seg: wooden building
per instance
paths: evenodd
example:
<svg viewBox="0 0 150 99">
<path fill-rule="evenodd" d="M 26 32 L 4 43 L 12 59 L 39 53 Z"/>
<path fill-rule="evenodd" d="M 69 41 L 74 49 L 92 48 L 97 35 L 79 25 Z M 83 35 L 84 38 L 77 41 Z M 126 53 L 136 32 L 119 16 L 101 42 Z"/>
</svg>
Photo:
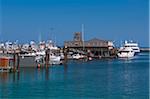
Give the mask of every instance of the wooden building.
<svg viewBox="0 0 150 99">
<path fill-rule="evenodd" d="M 64 42 L 64 46 L 65 46 L 70 50 L 74 49 L 87 52 L 87 53 L 91 53 L 93 56 L 97 57 L 101 56 L 99 57 L 110 57 L 115 55 L 115 52 L 113 42 L 108 40 L 102 40 L 97 38 L 93 38 L 93 39 L 87 41 L 83 41 L 82 38 L 81 32 L 76 32 L 74 33 L 74 37 L 73 41 L 66 41 Z"/>
</svg>

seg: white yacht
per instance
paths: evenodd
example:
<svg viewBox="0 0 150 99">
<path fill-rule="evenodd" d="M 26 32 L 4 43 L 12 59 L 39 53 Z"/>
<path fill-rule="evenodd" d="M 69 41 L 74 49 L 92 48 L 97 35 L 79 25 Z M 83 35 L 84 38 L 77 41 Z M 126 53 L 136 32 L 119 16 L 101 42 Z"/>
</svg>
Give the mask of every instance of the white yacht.
<svg viewBox="0 0 150 99">
<path fill-rule="evenodd" d="M 124 48 L 120 48 L 118 54 L 117 53 L 118 57 L 123 58 L 129 58 L 134 57 L 135 53 L 131 47 L 122 47 Z"/>
<path fill-rule="evenodd" d="M 139 53 L 140 51 L 140 47 L 139 49 L 138 43 L 131 41 L 130 42 L 126 41 L 125 40 L 124 47 L 128 47 L 132 48 L 135 53 Z"/>
</svg>

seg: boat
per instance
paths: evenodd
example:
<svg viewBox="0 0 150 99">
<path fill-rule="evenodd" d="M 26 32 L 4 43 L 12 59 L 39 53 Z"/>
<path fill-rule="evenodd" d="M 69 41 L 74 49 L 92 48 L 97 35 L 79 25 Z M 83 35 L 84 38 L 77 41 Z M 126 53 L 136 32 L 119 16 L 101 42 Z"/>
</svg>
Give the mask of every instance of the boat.
<svg viewBox="0 0 150 99">
<path fill-rule="evenodd" d="M 119 58 L 130 58 L 134 57 L 135 53 L 131 47 L 124 47 L 120 49 L 119 50 L 118 54 L 117 54 Z"/>
<path fill-rule="evenodd" d="M 61 57 L 59 56 L 57 56 L 52 53 L 50 55 L 49 63 L 53 65 L 56 64 L 61 64 Z"/>
<path fill-rule="evenodd" d="M 57 56 L 51 53 L 49 56 L 49 64 L 53 65 L 60 64 L 62 63 L 61 58 L 60 56 Z M 38 63 L 43 64 L 47 62 L 45 60 L 46 56 L 38 55 L 37 55 L 35 58 L 35 62 Z"/>
<path fill-rule="evenodd" d="M 53 40 L 48 40 L 46 44 L 46 47 L 51 50 L 59 50 L 59 48 L 51 41 Z"/>
<path fill-rule="evenodd" d="M 39 63 L 43 64 L 44 62 L 44 56 L 41 55 L 37 55 L 35 58 L 35 62 L 38 63 Z"/>
<path fill-rule="evenodd" d="M 140 52 L 140 47 L 139 49 L 138 43 L 131 41 L 130 42 L 126 41 L 125 40 L 124 46 L 121 48 L 125 47 L 129 47 L 132 48 L 135 53 L 136 54 Z"/>
<path fill-rule="evenodd" d="M 26 56 L 27 57 L 35 57 L 36 55 L 36 53 L 34 52 L 30 52 L 32 53 L 26 53 L 22 55 L 19 55 L 24 57 Z"/>
<path fill-rule="evenodd" d="M 41 56 L 45 56 L 45 50 L 41 50 L 43 51 L 38 51 L 34 54 Z"/>
<path fill-rule="evenodd" d="M 74 59 L 80 59 L 84 58 L 84 56 L 79 54 L 73 54 L 72 57 Z"/>
<path fill-rule="evenodd" d="M 15 60 L 11 57 L 7 56 L 0 56 L 0 72 L 8 72 L 13 68 L 12 64 L 14 61 Z"/>
</svg>

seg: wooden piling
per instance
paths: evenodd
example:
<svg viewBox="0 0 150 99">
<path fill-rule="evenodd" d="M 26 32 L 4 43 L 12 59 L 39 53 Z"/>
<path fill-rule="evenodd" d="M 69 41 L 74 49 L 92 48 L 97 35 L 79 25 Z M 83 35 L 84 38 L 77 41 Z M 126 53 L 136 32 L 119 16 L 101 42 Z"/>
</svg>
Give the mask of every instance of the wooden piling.
<svg viewBox="0 0 150 99">
<path fill-rule="evenodd" d="M 16 54 L 14 49 L 13 58 L 13 71 L 16 71 Z"/>
<path fill-rule="evenodd" d="M 46 57 L 45 61 L 46 67 L 47 68 L 49 64 L 49 57 L 50 59 L 49 55 L 50 57 L 50 52 L 48 48 L 46 51 Z"/>
<path fill-rule="evenodd" d="M 19 67 L 20 61 L 19 54 L 18 53 L 16 54 L 17 58 L 17 69 L 19 72 L 19 69 L 20 65 Z"/>
<path fill-rule="evenodd" d="M 64 51 L 64 63 L 66 64 L 68 60 L 67 56 L 68 50 L 67 46 L 65 46 Z"/>
</svg>

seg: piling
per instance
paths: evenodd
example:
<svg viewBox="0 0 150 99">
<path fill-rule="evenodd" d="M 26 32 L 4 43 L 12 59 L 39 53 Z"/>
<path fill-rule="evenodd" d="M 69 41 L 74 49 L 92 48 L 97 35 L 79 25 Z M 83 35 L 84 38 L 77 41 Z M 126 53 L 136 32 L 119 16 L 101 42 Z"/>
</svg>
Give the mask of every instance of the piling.
<svg viewBox="0 0 150 99">
<path fill-rule="evenodd" d="M 16 71 L 16 53 L 14 49 L 13 58 L 13 71 Z"/>
<path fill-rule="evenodd" d="M 17 58 L 17 68 L 18 72 L 19 70 L 20 64 L 19 66 L 20 62 L 19 54 L 18 53 L 16 54 Z"/>
<path fill-rule="evenodd" d="M 68 60 L 67 56 L 68 50 L 67 46 L 65 46 L 64 51 L 64 63 L 66 64 Z"/>
<path fill-rule="evenodd" d="M 45 62 L 46 68 L 47 68 L 49 64 L 50 54 L 50 50 L 48 48 L 46 51 L 46 57 Z"/>
</svg>

